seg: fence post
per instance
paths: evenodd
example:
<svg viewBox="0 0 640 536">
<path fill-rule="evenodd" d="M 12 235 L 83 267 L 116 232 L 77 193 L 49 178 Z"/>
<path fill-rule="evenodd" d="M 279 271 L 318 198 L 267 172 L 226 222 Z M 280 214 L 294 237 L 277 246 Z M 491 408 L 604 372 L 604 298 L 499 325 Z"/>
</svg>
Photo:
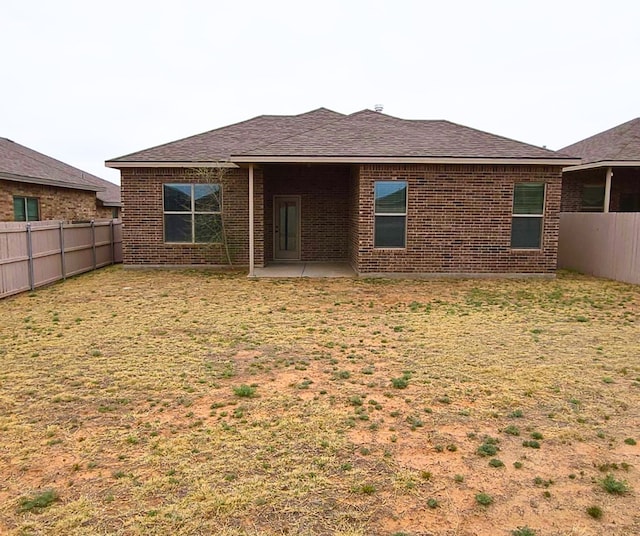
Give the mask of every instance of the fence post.
<svg viewBox="0 0 640 536">
<path fill-rule="evenodd" d="M 64 229 L 64 222 L 60 220 L 59 224 L 60 238 L 61 264 L 62 276 L 63 280 L 66 280 L 66 267 L 65 252 Z"/>
<path fill-rule="evenodd" d="M 110 228 L 111 250 L 111 265 L 115 264 L 115 235 L 114 222 L 113 217 L 110 222 Z"/>
<path fill-rule="evenodd" d="M 96 270 L 97 266 L 96 242 L 95 222 L 93 221 L 95 220 L 91 220 L 92 242 L 93 265 L 93 269 Z"/>
<path fill-rule="evenodd" d="M 34 262 L 33 255 L 32 238 L 32 234 L 31 223 L 27 223 L 26 227 L 27 231 L 27 243 L 28 265 L 28 270 L 29 282 L 30 290 L 34 290 L 35 286 L 34 275 Z"/>
</svg>

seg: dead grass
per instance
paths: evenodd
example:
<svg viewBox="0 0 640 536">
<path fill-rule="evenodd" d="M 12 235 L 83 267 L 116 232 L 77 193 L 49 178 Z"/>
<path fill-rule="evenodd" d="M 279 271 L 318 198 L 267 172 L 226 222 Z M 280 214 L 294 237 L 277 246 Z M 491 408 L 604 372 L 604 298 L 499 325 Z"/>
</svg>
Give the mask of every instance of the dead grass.
<svg viewBox="0 0 640 536">
<path fill-rule="evenodd" d="M 527 526 L 540 535 L 625 535 L 639 533 L 640 448 L 624 439 L 640 439 L 640 287 L 566 274 L 553 281 L 247 280 L 243 275 L 200 272 L 128 271 L 113 267 L 0 303 L 0 534 L 331 535 L 496 535 Z M 55 492 L 58 500 L 36 511 L 25 511 L 20 504 L 46 490 Z M 608 494 L 599 483 L 610 474 L 631 490 L 623 495 Z M 485 444 L 495 444 L 497 454 L 484 458 L 476 452 Z M 483 507 L 475 499 L 482 492 L 491 496 L 493 503 Z M 586 511 L 595 505 L 602 509 L 602 519 L 594 519 Z M 505 466 L 487 463 L 497 457 Z"/>
</svg>

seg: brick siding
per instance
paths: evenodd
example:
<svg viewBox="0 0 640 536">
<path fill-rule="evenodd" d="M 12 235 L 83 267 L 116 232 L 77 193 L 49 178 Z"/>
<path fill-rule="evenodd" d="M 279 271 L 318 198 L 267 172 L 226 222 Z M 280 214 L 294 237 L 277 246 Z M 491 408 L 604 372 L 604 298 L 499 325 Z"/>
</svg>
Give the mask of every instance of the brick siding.
<svg viewBox="0 0 640 536">
<path fill-rule="evenodd" d="M 177 168 L 130 168 L 121 171 L 122 195 L 124 205 L 123 218 L 123 262 L 130 265 L 228 265 L 225 249 L 221 244 L 169 244 L 164 242 L 163 229 L 163 183 L 194 183 L 199 181 L 192 170 Z M 228 169 L 222 183 L 223 213 L 228 244 L 233 265 L 248 265 L 248 169 Z M 254 218 L 256 261 L 257 267 L 263 264 L 264 230 L 261 208 L 263 204 L 262 181 L 262 172 L 257 168 L 254 172 L 254 198 L 257 209 Z"/>
<path fill-rule="evenodd" d="M 303 261 L 348 260 L 359 273 L 391 272 L 410 273 L 553 273 L 556 268 L 560 199 L 562 186 L 560 166 L 404 165 L 373 165 L 335 166 L 270 165 L 255 169 L 255 217 L 256 266 L 272 260 L 273 244 L 273 195 L 300 195 L 302 203 L 301 209 L 302 225 L 301 256 Z M 124 259 L 125 264 L 160 265 L 226 264 L 223 248 L 197 244 L 164 244 L 163 236 L 162 184 L 172 182 L 195 182 L 188 169 L 138 169 L 122 170 L 122 192 L 125 208 L 123 217 Z M 375 180 L 407 180 L 408 186 L 407 245 L 402 250 L 373 248 L 373 206 L 374 184 Z M 510 243 L 514 184 L 519 182 L 545 182 L 546 190 L 543 238 L 541 250 L 511 250 Z M 227 231 L 235 265 L 248 264 L 248 181 L 246 168 L 229 171 L 223 187 L 223 199 Z"/>
<path fill-rule="evenodd" d="M 82 221 L 103 218 L 111 218 L 111 208 L 96 207 L 96 193 L 91 191 L 78 190 L 10 181 L 0 180 L 0 221 L 14 221 L 14 213 L 13 196 L 34 197 L 39 199 L 39 215 L 41 220 Z"/>
<path fill-rule="evenodd" d="M 360 169 L 359 186 L 360 208 L 359 228 L 358 269 L 360 273 L 392 272 L 405 273 L 552 273 L 556 270 L 561 183 L 561 167 L 523 166 L 435 165 L 363 165 Z M 374 205 L 374 182 L 378 180 L 404 180 L 408 182 L 407 231 L 406 249 L 377 249 L 373 247 Z M 513 187 L 516 182 L 545 182 L 546 193 L 542 249 L 533 251 L 512 250 L 510 246 L 513 193 Z"/>
</svg>

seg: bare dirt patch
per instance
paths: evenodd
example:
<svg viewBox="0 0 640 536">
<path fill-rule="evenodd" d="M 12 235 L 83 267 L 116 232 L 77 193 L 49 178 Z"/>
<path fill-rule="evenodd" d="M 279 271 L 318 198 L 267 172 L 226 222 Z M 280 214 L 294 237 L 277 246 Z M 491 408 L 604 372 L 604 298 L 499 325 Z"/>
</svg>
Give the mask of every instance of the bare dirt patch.
<svg viewBox="0 0 640 536">
<path fill-rule="evenodd" d="M 519 528 L 540 535 L 624 535 L 640 533 L 639 503 L 640 430 L 640 287 L 566 274 L 553 281 L 248 280 L 243 275 L 182 271 L 127 271 L 112 267 L 0 303 L 0 533 L 27 534 L 411 535 L 510 535 Z M 51 488 L 58 500 L 36 511 L 24 511 L 21 502 Z M 601 482 L 608 476 L 625 487 L 622 493 L 608 493 Z M 596 519 L 586 511 L 596 505 L 603 514 Z"/>
</svg>

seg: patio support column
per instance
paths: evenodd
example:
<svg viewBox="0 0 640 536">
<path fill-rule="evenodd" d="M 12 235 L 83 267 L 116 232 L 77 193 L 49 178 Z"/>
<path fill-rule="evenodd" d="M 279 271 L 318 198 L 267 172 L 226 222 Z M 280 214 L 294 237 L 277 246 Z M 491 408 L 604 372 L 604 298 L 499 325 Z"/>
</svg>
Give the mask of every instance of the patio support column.
<svg viewBox="0 0 640 536">
<path fill-rule="evenodd" d="M 249 277 L 254 277 L 255 262 L 254 241 L 254 168 L 253 164 L 249 164 L 248 191 L 249 200 L 248 198 L 249 224 Z"/>
<path fill-rule="evenodd" d="M 605 189 L 604 198 L 604 213 L 609 213 L 610 209 L 611 182 L 613 173 L 611 167 L 608 167 L 606 171 Z"/>
</svg>

